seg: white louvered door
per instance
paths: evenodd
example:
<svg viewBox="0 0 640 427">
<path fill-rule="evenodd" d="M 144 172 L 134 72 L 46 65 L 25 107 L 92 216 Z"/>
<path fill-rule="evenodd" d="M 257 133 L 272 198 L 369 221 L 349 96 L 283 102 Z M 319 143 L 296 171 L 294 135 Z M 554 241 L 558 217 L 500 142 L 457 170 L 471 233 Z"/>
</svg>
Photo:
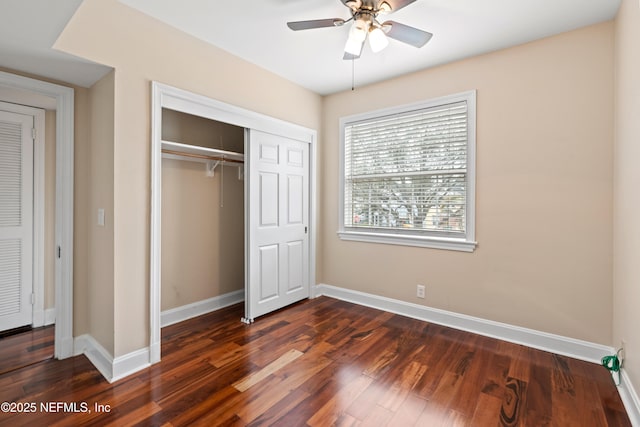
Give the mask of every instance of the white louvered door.
<svg viewBox="0 0 640 427">
<path fill-rule="evenodd" d="M 248 280 L 245 296 L 246 321 L 251 321 L 257 317 L 309 297 L 309 144 L 284 137 L 253 130 L 249 134 L 249 193 Z"/>
<path fill-rule="evenodd" d="M 33 308 L 31 298 L 33 286 L 32 282 L 33 244 L 33 147 L 32 130 L 34 126 L 34 117 L 0 110 L 0 331 L 31 324 Z"/>
</svg>

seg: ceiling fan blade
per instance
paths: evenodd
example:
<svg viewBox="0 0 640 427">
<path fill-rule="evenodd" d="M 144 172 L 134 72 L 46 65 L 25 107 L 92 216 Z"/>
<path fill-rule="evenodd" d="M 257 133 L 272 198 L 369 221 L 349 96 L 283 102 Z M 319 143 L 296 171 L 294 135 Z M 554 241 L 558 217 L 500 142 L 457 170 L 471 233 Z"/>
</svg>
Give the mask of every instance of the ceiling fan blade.
<svg viewBox="0 0 640 427">
<path fill-rule="evenodd" d="M 287 25 L 290 29 L 295 31 L 311 29 L 328 27 L 341 26 L 345 23 L 345 20 L 338 18 L 334 18 L 330 19 L 311 20 L 303 21 L 298 21 L 288 22 Z"/>
<path fill-rule="evenodd" d="M 419 48 L 423 46 L 432 38 L 433 34 L 416 28 L 393 21 L 385 21 L 382 25 L 387 37 L 394 39 L 413 46 Z"/>
<path fill-rule="evenodd" d="M 417 0 L 382 0 L 378 2 L 378 9 L 385 9 L 382 7 L 383 3 L 387 3 L 391 10 L 388 12 L 394 12 L 405 7 L 412 3 L 416 1 Z"/>
</svg>

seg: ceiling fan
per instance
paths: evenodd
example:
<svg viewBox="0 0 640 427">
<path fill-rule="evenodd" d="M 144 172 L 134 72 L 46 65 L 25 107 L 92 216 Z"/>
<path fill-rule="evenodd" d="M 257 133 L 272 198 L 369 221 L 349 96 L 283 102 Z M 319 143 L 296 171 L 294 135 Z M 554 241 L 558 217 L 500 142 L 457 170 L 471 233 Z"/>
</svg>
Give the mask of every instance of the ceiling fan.
<svg viewBox="0 0 640 427">
<path fill-rule="evenodd" d="M 368 35 L 370 46 L 373 52 L 379 52 L 389 44 L 388 37 L 419 48 L 425 45 L 432 37 L 431 33 L 390 20 L 380 23 L 377 19 L 378 15 L 384 15 L 398 10 L 416 1 L 417 0 L 340 0 L 344 5 L 349 8 L 352 16 L 346 20 L 340 18 L 300 21 L 287 22 L 287 26 L 295 31 L 327 27 L 340 27 L 348 22 L 353 21 L 345 47 L 344 59 L 356 59 L 360 57 L 365 40 Z"/>
</svg>

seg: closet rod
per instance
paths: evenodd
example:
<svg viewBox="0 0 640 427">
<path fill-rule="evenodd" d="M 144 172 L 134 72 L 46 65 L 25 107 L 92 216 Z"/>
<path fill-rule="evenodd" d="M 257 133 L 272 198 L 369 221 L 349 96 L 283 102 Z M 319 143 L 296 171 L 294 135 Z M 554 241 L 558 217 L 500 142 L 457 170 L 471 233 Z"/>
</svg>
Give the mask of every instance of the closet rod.
<svg viewBox="0 0 640 427">
<path fill-rule="evenodd" d="M 173 150 L 166 149 L 162 149 L 163 153 L 181 156 L 197 158 L 227 162 L 242 163 L 243 165 L 244 161 L 243 160 L 239 160 L 221 157 L 198 154 L 182 152 Z"/>
</svg>

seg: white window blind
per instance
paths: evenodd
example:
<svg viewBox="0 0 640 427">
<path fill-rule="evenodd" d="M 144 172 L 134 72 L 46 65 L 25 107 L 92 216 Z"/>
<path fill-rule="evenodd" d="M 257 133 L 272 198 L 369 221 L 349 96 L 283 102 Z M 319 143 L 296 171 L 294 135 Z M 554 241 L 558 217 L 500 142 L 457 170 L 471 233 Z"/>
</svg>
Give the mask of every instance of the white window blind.
<svg viewBox="0 0 640 427">
<path fill-rule="evenodd" d="M 342 231 L 428 238 L 468 240 L 470 197 L 474 190 L 469 174 L 470 156 L 470 134 L 469 99 L 456 99 L 447 98 L 445 103 L 430 103 L 426 106 L 413 106 L 407 109 L 343 121 L 343 222 Z"/>
</svg>

